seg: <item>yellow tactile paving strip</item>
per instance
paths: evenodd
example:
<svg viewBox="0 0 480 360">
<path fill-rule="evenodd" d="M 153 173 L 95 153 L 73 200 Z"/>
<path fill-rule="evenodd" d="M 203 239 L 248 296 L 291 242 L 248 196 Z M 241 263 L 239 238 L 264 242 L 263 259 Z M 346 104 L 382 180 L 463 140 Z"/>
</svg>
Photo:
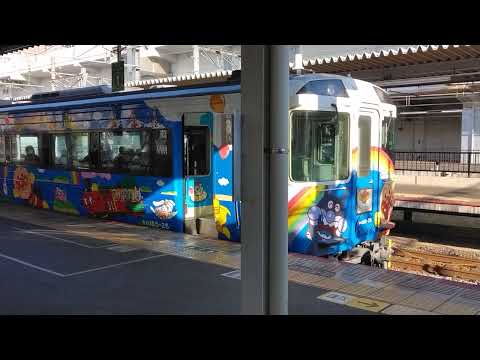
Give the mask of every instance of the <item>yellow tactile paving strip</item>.
<svg viewBox="0 0 480 360">
<path fill-rule="evenodd" d="M 422 292 L 420 293 L 416 293 L 402 300 L 399 304 L 415 308 L 422 310 L 431 311 L 438 307 L 450 298 L 447 296 L 442 296 L 441 294 L 428 292 Z"/>
<path fill-rule="evenodd" d="M 394 304 L 398 304 L 399 303 L 406 298 L 414 294 L 416 290 L 411 290 L 403 288 L 393 285 L 386 287 L 382 289 L 378 289 L 370 294 L 370 297 L 384 301 Z"/>
<path fill-rule="evenodd" d="M 357 301 L 375 301 L 381 305 L 381 312 L 387 314 L 402 314 L 410 312 L 414 314 L 432 313 L 443 314 L 475 314 L 480 312 L 480 302 L 473 295 L 473 300 L 461 298 L 462 289 L 451 293 L 440 290 L 436 292 L 427 291 L 434 287 L 409 287 L 397 285 L 412 275 L 410 275 L 374 269 L 370 271 L 347 264 L 341 264 L 320 258 L 298 254 L 289 254 L 289 281 L 326 290 L 347 294 L 355 298 L 346 305 L 356 307 Z M 6 218 L 54 230 L 56 236 L 67 235 L 85 236 L 94 239 L 143 248 L 194 260 L 236 269 L 241 269 L 241 244 L 206 238 L 110 221 L 104 221 L 60 214 L 55 212 L 33 209 L 29 207 L 0 203 L 0 216 Z"/>
<path fill-rule="evenodd" d="M 369 296 L 374 292 L 378 290 L 378 289 L 372 287 L 367 285 L 361 284 L 347 284 L 341 288 L 341 291 L 350 294 L 361 296 Z"/>
<path fill-rule="evenodd" d="M 333 278 L 323 278 L 323 279 L 316 282 L 313 285 L 319 288 L 330 290 L 338 290 L 344 287 L 347 283 L 341 280 L 340 280 Z"/>
<path fill-rule="evenodd" d="M 394 304 L 382 311 L 383 314 L 392 315 L 438 315 L 435 313 L 427 311 L 396 304 Z"/>
<path fill-rule="evenodd" d="M 480 312 L 480 307 L 478 302 L 472 302 L 460 299 L 461 298 L 456 298 L 448 301 L 444 303 L 435 309 L 435 312 L 446 315 L 474 315 Z"/>
</svg>

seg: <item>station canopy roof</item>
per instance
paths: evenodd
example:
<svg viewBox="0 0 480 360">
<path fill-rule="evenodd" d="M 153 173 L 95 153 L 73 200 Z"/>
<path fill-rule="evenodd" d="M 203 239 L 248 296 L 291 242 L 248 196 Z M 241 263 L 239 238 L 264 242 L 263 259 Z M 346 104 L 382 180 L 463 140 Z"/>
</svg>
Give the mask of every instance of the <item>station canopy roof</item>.
<svg viewBox="0 0 480 360">
<path fill-rule="evenodd" d="M 221 71 L 189 74 L 159 78 L 134 81 L 126 82 L 124 87 L 131 88 L 138 87 L 142 88 L 146 88 L 155 86 L 190 85 L 202 83 L 215 82 L 219 82 L 228 80 L 232 75 L 232 70 L 225 70 Z"/>
<path fill-rule="evenodd" d="M 30 48 L 36 46 L 34 45 L 0 45 L 0 56 L 6 54 L 15 52 Z"/>
<path fill-rule="evenodd" d="M 307 59 L 302 62 L 305 68 L 317 73 L 345 73 L 362 70 L 378 69 L 390 67 L 412 65 L 476 58 L 480 58 L 480 45 L 420 45 L 403 48 L 352 54 L 341 56 Z"/>
</svg>

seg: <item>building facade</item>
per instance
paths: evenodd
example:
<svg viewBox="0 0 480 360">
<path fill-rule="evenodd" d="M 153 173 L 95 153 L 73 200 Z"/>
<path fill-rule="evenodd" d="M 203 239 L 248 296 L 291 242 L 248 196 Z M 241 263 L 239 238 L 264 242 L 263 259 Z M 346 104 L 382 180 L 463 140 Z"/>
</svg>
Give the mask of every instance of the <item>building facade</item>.
<svg viewBox="0 0 480 360">
<path fill-rule="evenodd" d="M 386 89 L 398 109 L 398 120 L 395 125 L 395 141 L 394 150 L 398 152 L 451 152 L 480 150 L 480 102 L 477 89 L 480 78 L 480 45 L 297 45 L 291 47 L 291 66 L 295 69 L 300 63 L 306 71 L 341 74 L 372 82 Z M 0 99 L 7 100 L 30 95 L 35 92 L 111 83 L 111 63 L 117 60 L 116 45 L 85 45 L 63 46 L 38 46 L 0 57 Z M 143 88 L 224 80 L 241 67 L 241 45 L 129 45 L 122 47 L 121 56 L 125 63 L 126 87 Z"/>
</svg>

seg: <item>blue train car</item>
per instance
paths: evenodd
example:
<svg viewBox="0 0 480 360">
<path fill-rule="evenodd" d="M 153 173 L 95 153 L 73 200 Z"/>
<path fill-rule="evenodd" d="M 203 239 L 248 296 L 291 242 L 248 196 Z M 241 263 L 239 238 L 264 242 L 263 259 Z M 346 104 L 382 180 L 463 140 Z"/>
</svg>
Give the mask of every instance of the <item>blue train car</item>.
<svg viewBox="0 0 480 360">
<path fill-rule="evenodd" d="M 223 86 L 110 94 L 100 87 L 79 98 L 72 98 L 63 93 L 49 101 L 47 96 L 42 96 L 43 101 L 0 108 L 0 158 L 2 162 L 1 195 L 15 202 L 72 214 L 105 218 L 180 232 L 187 231 L 195 233 L 199 219 L 211 220 L 218 238 L 240 241 L 240 227 L 237 204 L 233 201 L 233 172 L 232 119 L 235 111 L 229 103 L 233 103 L 232 96 L 239 97 L 240 88 L 237 83 Z"/>
<path fill-rule="evenodd" d="M 240 241 L 239 160 L 240 152 L 240 83 L 230 82 L 215 85 L 113 93 L 102 87 L 67 92 L 38 94 L 30 102 L 0 106 L 0 160 L 2 164 L 0 198 L 37 207 L 71 214 L 105 218 L 179 232 L 202 233 L 220 239 Z M 291 77 L 290 83 L 290 113 L 289 250 L 317 255 L 339 254 L 367 242 L 375 242 L 388 231 L 393 203 L 392 163 L 385 149 L 389 133 L 388 126 L 396 116 L 395 107 L 388 103 L 385 92 L 371 84 L 346 77 L 316 74 Z"/>
</svg>

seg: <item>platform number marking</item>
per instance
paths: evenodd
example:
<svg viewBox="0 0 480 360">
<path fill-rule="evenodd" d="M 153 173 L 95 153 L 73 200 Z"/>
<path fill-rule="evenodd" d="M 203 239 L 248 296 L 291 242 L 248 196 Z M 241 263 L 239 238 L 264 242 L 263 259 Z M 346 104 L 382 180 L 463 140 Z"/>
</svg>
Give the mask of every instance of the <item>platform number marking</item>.
<svg viewBox="0 0 480 360">
<path fill-rule="evenodd" d="M 322 295 L 317 297 L 317 298 L 321 300 L 325 300 L 339 304 L 344 305 L 348 304 L 346 303 L 350 301 L 351 301 L 353 297 L 349 295 L 335 292 L 329 292 Z"/>
</svg>

